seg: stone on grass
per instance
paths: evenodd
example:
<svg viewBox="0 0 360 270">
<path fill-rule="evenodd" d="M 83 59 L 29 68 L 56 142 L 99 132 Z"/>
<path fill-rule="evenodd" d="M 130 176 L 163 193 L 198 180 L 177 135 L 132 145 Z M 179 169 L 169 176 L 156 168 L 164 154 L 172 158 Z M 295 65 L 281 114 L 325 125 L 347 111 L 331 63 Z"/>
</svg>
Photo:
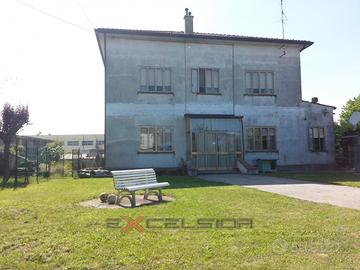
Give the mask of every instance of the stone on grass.
<svg viewBox="0 0 360 270">
<path fill-rule="evenodd" d="M 101 193 L 99 197 L 100 201 L 104 203 L 106 202 L 109 194 L 107 193 Z"/>
<path fill-rule="evenodd" d="M 108 205 L 109 204 L 115 204 L 117 200 L 117 196 L 114 194 L 109 194 L 107 198 Z"/>
</svg>

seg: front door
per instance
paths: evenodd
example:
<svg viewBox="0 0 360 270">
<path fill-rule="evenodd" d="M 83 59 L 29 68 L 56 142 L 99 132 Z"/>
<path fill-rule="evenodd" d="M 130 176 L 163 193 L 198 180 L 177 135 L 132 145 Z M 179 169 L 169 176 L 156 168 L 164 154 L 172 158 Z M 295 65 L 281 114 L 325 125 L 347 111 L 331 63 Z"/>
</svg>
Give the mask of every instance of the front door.
<svg viewBox="0 0 360 270">
<path fill-rule="evenodd" d="M 197 151 L 196 155 L 198 168 L 200 170 L 230 170 L 234 169 L 236 164 L 236 160 L 241 153 L 240 151 L 238 152 L 236 148 L 236 135 L 230 132 L 216 131 L 217 132 L 211 131 L 212 132 L 205 131 L 197 134 Z"/>
</svg>

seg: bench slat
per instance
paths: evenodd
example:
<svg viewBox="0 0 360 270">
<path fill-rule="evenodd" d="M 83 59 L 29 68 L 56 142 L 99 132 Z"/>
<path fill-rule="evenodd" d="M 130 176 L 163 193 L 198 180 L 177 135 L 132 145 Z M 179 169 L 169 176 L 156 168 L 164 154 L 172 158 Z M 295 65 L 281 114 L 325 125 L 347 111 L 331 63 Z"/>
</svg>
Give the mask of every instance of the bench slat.
<svg viewBox="0 0 360 270">
<path fill-rule="evenodd" d="M 117 180 L 124 181 L 122 180 L 130 179 L 128 180 L 137 179 L 156 179 L 156 176 L 145 175 L 143 176 L 115 176 L 114 179 Z"/>
<path fill-rule="evenodd" d="M 130 187 L 127 187 L 126 190 L 133 191 L 149 189 L 155 188 L 159 188 L 169 186 L 169 183 L 167 182 L 163 182 L 154 184 L 146 185 L 142 185 Z"/>
<path fill-rule="evenodd" d="M 116 171 L 112 171 L 115 189 L 120 190 L 124 190 L 133 191 L 145 189 L 158 188 L 169 186 L 169 183 L 165 182 L 158 183 L 154 169 L 149 169 L 124 170 Z"/>
<path fill-rule="evenodd" d="M 147 168 L 143 169 L 137 169 L 121 170 L 116 170 L 111 172 L 129 172 L 131 173 L 137 171 L 142 171 L 140 172 L 148 171 L 152 172 L 155 170 L 152 168 Z"/>
<path fill-rule="evenodd" d="M 116 183 L 122 183 L 126 185 L 132 185 L 134 183 L 151 183 L 155 182 L 155 183 L 158 181 L 154 180 L 132 180 L 130 181 L 127 180 L 123 181 L 113 181 Z"/>
<path fill-rule="evenodd" d="M 144 185 L 147 184 L 154 184 L 159 183 L 154 181 L 152 182 L 142 182 L 128 183 L 124 183 L 118 182 L 114 184 L 117 186 L 125 187 L 128 186 Z"/>
</svg>

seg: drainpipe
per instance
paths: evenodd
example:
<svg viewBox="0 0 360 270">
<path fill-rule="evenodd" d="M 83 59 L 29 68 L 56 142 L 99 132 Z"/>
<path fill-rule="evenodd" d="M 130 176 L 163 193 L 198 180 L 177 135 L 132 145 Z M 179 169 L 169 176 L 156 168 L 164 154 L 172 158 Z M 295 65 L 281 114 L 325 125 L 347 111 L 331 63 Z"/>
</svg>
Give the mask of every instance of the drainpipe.
<svg viewBox="0 0 360 270">
<path fill-rule="evenodd" d="M 241 122 L 241 127 L 242 133 L 241 131 L 242 135 L 242 159 L 245 160 L 245 148 L 244 139 L 245 141 L 244 132 L 243 118 L 242 116 L 240 120 Z"/>
<path fill-rule="evenodd" d="M 232 44 L 232 80 L 233 96 L 233 114 L 235 117 L 235 80 L 234 75 L 235 77 L 234 66 L 234 44 Z"/>
</svg>

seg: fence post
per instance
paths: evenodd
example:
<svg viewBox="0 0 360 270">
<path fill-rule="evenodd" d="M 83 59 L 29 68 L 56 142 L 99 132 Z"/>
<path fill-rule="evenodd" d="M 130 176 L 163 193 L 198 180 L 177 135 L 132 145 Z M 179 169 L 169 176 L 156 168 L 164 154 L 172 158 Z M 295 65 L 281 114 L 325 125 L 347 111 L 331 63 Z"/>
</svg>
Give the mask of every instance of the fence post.
<svg viewBox="0 0 360 270">
<path fill-rule="evenodd" d="M 73 157 L 74 153 L 72 149 L 71 153 L 71 157 L 72 169 L 72 178 L 74 178 L 74 158 Z"/>
<path fill-rule="evenodd" d="M 18 138 L 19 137 L 15 136 L 15 176 L 14 185 L 16 188 L 18 181 Z"/>
<path fill-rule="evenodd" d="M 78 149 L 77 158 L 78 156 L 78 166 L 77 170 L 83 169 L 81 167 L 80 150 L 81 149 Z"/>
<path fill-rule="evenodd" d="M 48 156 L 48 149 L 46 146 L 45 151 L 45 164 L 46 162 L 45 175 L 46 179 L 48 180 L 49 175 L 49 171 Z"/>
<path fill-rule="evenodd" d="M 38 185 L 39 183 L 38 177 L 39 175 L 39 149 L 37 146 L 36 153 L 36 179 Z"/>
<path fill-rule="evenodd" d="M 65 163 L 65 152 L 63 152 L 62 163 L 62 176 L 65 177 L 65 173 L 64 169 Z"/>
<path fill-rule="evenodd" d="M 28 184 L 29 182 L 28 167 L 28 141 L 29 140 L 25 139 L 25 183 Z"/>
</svg>

